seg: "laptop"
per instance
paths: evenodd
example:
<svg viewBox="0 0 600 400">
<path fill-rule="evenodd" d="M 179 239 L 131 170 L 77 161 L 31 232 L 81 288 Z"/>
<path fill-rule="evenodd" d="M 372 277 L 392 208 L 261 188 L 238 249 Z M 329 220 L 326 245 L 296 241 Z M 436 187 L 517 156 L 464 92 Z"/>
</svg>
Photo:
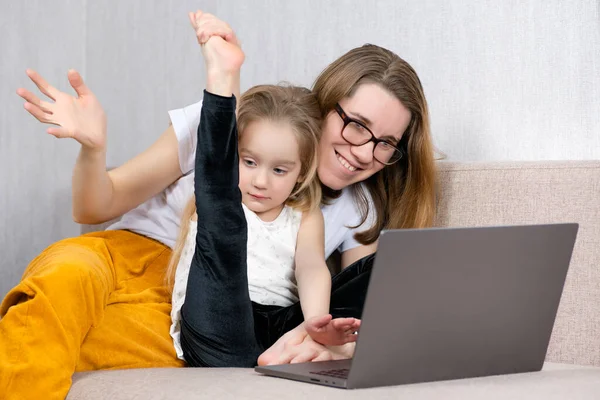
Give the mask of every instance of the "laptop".
<svg viewBox="0 0 600 400">
<path fill-rule="evenodd" d="M 547 350 L 575 241 L 579 224 L 563 224 L 462 228 L 442 228 L 382 231 L 362 315 L 362 321 L 353 359 L 347 360 L 255 367 L 256 371 L 267 375 L 341 388 L 363 388 L 536 371 L 541 370 Z"/>
</svg>

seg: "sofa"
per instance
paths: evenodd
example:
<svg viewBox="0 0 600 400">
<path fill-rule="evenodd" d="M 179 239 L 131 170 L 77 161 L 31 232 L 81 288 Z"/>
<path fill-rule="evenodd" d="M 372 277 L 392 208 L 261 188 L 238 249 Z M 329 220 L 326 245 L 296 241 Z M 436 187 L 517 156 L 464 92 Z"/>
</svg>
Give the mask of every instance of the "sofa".
<svg viewBox="0 0 600 400">
<path fill-rule="evenodd" d="M 541 372 L 348 391 L 263 376 L 250 369 L 139 369 L 91 372 L 75 374 L 67 400 L 107 399 L 180 399 L 221 398 L 254 399 L 309 398 L 348 399 L 374 397 L 383 399 L 394 398 L 461 399 L 468 398 L 507 399 L 525 398 L 532 399 L 600 399 L 600 161 L 477 162 L 473 163 L 441 161 L 439 165 L 439 189 L 436 226 L 443 227 L 578 222 L 580 227 L 544 366 Z M 87 226 L 84 231 L 99 228 Z"/>
</svg>

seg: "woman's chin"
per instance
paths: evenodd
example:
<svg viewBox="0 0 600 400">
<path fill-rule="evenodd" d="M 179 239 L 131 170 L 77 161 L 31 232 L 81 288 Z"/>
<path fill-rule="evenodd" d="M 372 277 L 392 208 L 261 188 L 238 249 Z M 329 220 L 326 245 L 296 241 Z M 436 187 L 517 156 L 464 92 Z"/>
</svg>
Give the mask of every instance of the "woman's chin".
<svg viewBox="0 0 600 400">
<path fill-rule="evenodd" d="M 350 184 L 347 180 L 341 179 L 333 174 L 329 170 L 322 173 L 319 170 L 319 178 L 322 184 L 329 188 L 333 190 L 342 190 Z"/>
<path fill-rule="evenodd" d="M 324 185 L 333 190 L 341 190 L 355 183 L 360 182 L 364 171 L 360 170 L 356 171 L 350 171 L 340 164 L 338 160 L 334 158 L 329 165 L 323 165 L 318 168 L 318 174 L 319 178 Z"/>
</svg>

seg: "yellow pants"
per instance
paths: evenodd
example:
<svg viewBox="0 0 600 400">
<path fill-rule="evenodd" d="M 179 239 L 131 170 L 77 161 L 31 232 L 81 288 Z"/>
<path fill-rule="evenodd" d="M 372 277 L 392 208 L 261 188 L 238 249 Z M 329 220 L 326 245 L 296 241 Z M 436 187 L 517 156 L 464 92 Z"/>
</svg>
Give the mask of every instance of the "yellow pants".
<svg viewBox="0 0 600 400">
<path fill-rule="evenodd" d="M 93 233 L 61 241 L 49 247 L 28 265 L 20 283 L 8 293 L 0 307 L 0 397 L 7 399 L 43 399 L 65 398 L 69 390 L 73 372 L 92 370 L 153 367 L 183 367 L 184 363 L 177 359 L 169 333 L 171 302 L 170 294 L 164 283 L 165 272 L 171 251 L 168 247 L 148 238 L 126 231 L 106 231 Z"/>
</svg>

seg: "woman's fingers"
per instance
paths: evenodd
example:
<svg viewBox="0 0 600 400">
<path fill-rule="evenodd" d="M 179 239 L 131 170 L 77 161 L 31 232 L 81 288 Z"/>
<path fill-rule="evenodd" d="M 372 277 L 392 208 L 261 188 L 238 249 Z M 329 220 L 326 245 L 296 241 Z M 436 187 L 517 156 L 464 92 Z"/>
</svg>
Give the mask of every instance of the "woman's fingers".
<svg viewBox="0 0 600 400">
<path fill-rule="evenodd" d="M 199 43 L 202 44 L 206 43 L 212 36 L 219 36 L 229 42 L 239 45 L 236 37 L 230 26 L 213 15 L 208 13 L 203 13 L 200 9 L 199 11 L 187 13 L 192 27 L 196 32 L 197 38 Z"/>
<path fill-rule="evenodd" d="M 44 78 L 35 71 L 30 69 L 27 69 L 26 73 L 30 79 L 31 79 L 41 92 L 51 99 L 55 101 L 57 96 L 60 92 L 55 88 L 46 82 Z"/>
<path fill-rule="evenodd" d="M 24 103 L 24 108 L 33 116 L 39 121 L 43 123 L 54 123 L 54 122 L 50 120 L 52 114 L 47 113 L 43 111 L 40 107 L 29 102 Z"/>
<path fill-rule="evenodd" d="M 313 349 L 304 352 L 291 359 L 289 363 L 292 364 L 307 362 L 308 362 L 318 357 L 320 354 L 319 352 Z"/>
<path fill-rule="evenodd" d="M 281 353 L 278 358 L 277 362 L 272 364 L 288 364 L 296 357 L 304 351 L 308 350 L 309 348 L 305 342 L 307 338 L 311 338 L 306 334 L 295 334 L 290 337 L 284 345 Z"/>
<path fill-rule="evenodd" d="M 292 353 L 288 351 L 284 351 L 278 358 L 277 362 L 273 362 L 268 364 L 271 365 L 277 365 L 286 364 L 290 363 L 292 359 L 296 357 L 296 354 L 292 354 Z"/>
<path fill-rule="evenodd" d="M 47 129 L 47 133 L 51 134 L 57 138 L 70 138 L 74 136 L 69 132 L 69 131 L 62 127 L 51 127 Z"/>
<path fill-rule="evenodd" d="M 316 357 L 309 361 L 315 362 L 320 361 L 329 361 L 333 359 L 333 357 L 330 351 L 326 350 L 328 351 L 323 351 Z"/>
<path fill-rule="evenodd" d="M 75 69 L 70 69 L 67 74 L 69 82 L 79 97 L 84 96 L 93 94 L 85 84 L 80 74 Z"/>
<path fill-rule="evenodd" d="M 234 44 L 239 47 L 241 47 L 241 43 L 240 42 L 235 34 L 236 33 L 232 30 L 229 34 L 228 33 L 224 39 L 228 42 Z"/>
<path fill-rule="evenodd" d="M 216 23 L 210 22 L 211 23 L 206 23 L 199 26 L 197 30 L 197 35 L 199 43 L 202 44 L 206 43 L 211 37 L 216 36 L 222 37 L 225 41 L 229 33 L 231 32 Z"/>
<path fill-rule="evenodd" d="M 51 103 L 46 102 L 39 99 L 36 95 L 29 91 L 20 87 L 17 91 L 17 94 L 25 100 L 35 106 L 39 107 L 44 113 L 52 114 L 51 107 Z"/>
</svg>

